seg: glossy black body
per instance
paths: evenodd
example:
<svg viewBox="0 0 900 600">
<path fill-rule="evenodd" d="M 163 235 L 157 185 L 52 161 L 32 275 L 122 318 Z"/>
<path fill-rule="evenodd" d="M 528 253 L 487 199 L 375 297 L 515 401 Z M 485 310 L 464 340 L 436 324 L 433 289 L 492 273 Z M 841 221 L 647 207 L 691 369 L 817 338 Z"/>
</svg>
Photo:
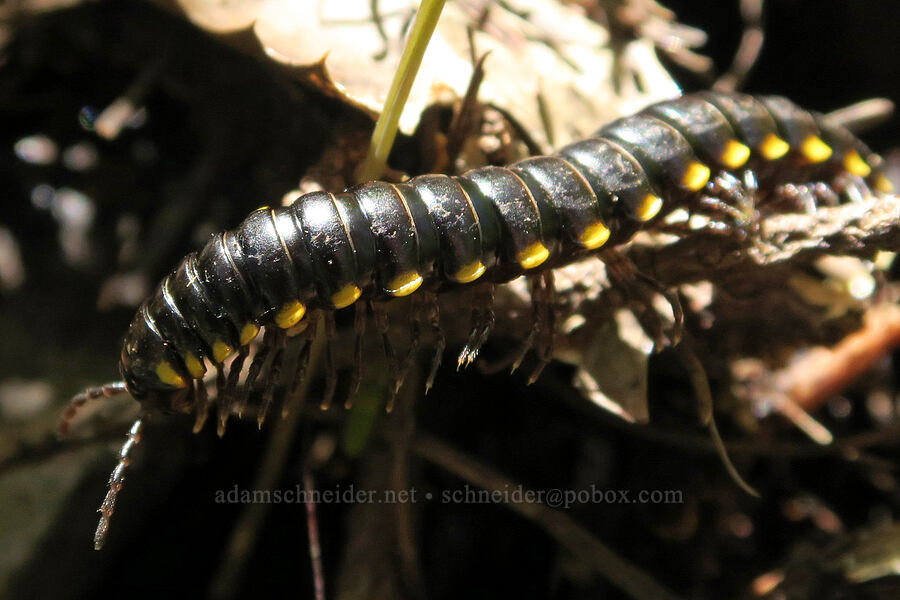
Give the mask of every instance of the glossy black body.
<svg viewBox="0 0 900 600">
<path fill-rule="evenodd" d="M 553 156 L 529 158 L 504 168 L 484 166 L 459 176 L 423 175 L 399 184 L 376 182 L 360 185 L 338 195 L 318 191 L 300 196 L 290 207 L 257 209 L 233 231 L 215 235 L 202 250 L 188 256 L 139 311 L 125 338 L 121 368 L 130 391 L 139 398 L 150 392 L 161 394 L 179 389 L 196 376 L 187 365 L 188 353 L 207 364 L 246 343 L 241 332 L 247 325 L 271 326 L 278 309 L 295 300 L 308 309 L 334 309 L 337 297 L 355 300 L 352 291 L 375 300 L 400 295 L 390 285 L 405 275 L 421 277 L 423 288 L 437 289 L 482 278 L 498 282 L 572 262 L 597 247 L 597 224 L 609 229 L 608 247 L 624 243 L 647 221 L 661 217 L 702 192 L 687 176 L 692 166 L 715 174 L 728 168 L 722 155 L 733 142 L 748 151 L 738 170 L 752 169 L 760 174 L 762 185 L 825 179 L 843 169 L 840 159 L 852 149 L 876 166 L 878 160 L 848 131 L 822 126 L 821 119 L 783 99 L 706 92 L 656 104 L 637 115 L 612 122 L 587 139 L 562 148 Z M 797 150 L 809 135 L 819 135 L 833 146 L 834 157 L 811 165 Z M 776 135 L 791 147 L 776 158 L 766 158 L 758 148 Z M 160 362 L 169 363 L 179 376 L 161 382 Z M 648 211 L 647 198 L 659 197 L 661 205 Z"/>
</svg>

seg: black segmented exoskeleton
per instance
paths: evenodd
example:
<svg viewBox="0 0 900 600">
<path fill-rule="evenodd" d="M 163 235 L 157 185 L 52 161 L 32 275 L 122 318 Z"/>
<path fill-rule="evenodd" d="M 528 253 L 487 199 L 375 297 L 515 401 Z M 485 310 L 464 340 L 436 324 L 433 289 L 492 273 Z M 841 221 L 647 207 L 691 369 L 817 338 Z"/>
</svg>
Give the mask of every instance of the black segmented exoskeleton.
<svg viewBox="0 0 900 600">
<path fill-rule="evenodd" d="M 694 207 L 702 197 L 716 194 L 716 173 L 754 173 L 762 196 L 772 195 L 779 184 L 849 180 L 863 181 L 884 192 L 890 185 L 878 168 L 881 160 L 850 133 L 780 98 L 702 92 L 652 105 L 640 113 L 608 124 L 589 138 L 563 148 L 553 155 L 530 158 L 505 167 L 482 167 L 459 176 L 423 175 L 402 183 L 369 182 L 338 194 L 315 192 L 302 195 L 287 208 L 259 208 L 234 230 L 214 235 L 201 251 L 189 254 L 142 305 L 124 338 L 120 367 L 124 381 L 91 389 L 75 398 L 69 415 L 86 400 L 128 391 L 147 413 L 196 410 L 196 431 L 205 424 L 208 402 L 204 378 L 210 365 L 215 368 L 220 434 L 239 394 L 242 408 L 248 391 L 258 379 L 265 388 L 258 418 L 262 422 L 282 370 L 287 335 L 309 321 L 298 366 L 289 370 L 288 393 L 295 391 L 307 365 L 314 310 L 323 313 L 327 338 L 334 337 L 333 312 L 365 299 L 379 300 L 419 293 L 413 323 L 413 353 L 418 346 L 422 314 L 428 312 L 439 346 L 426 386 L 430 386 L 443 346 L 433 294 L 449 286 L 483 281 L 472 333 L 459 362 L 471 362 L 493 324 L 491 285 L 526 275 L 533 276 L 536 315 L 552 293 L 551 271 L 602 247 L 613 247 L 629 240 L 637 230 L 679 207 Z M 140 433 L 140 420 L 132 427 L 104 501 L 94 545 L 101 547 L 131 449 Z M 370 303 L 393 368 L 395 390 L 404 377 L 390 347 L 385 313 Z M 241 393 L 236 390 L 249 345 L 265 327 L 264 341 L 252 361 Z M 366 304 L 357 304 L 357 335 L 365 327 Z M 351 390 L 359 384 L 360 345 L 357 337 L 357 362 Z M 333 374 L 326 401 L 333 392 Z"/>
</svg>

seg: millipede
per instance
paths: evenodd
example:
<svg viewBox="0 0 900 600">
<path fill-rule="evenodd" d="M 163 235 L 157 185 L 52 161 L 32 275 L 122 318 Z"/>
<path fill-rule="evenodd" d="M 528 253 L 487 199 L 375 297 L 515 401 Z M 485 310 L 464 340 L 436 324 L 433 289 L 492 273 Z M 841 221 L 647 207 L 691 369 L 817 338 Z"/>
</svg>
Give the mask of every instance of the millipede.
<svg viewBox="0 0 900 600">
<path fill-rule="evenodd" d="M 230 415 L 243 413 L 251 388 L 262 388 L 257 418 L 261 426 L 278 385 L 285 385 L 287 395 L 298 394 L 308 366 L 316 327 L 325 327 L 327 382 L 321 406 L 327 408 L 334 394 L 336 377 L 331 348 L 335 335 L 335 311 L 355 305 L 356 354 L 349 395 L 360 386 L 361 340 L 370 309 L 388 357 L 395 394 L 428 326 L 434 332 L 435 350 L 425 388 L 431 387 L 445 346 L 436 295 L 459 286 L 475 286 L 472 330 L 459 357 L 460 366 L 472 362 L 493 328 L 493 286 L 524 276 L 531 278 L 536 322 L 522 348 L 536 350 L 543 365 L 550 360 L 549 342 L 538 341 L 552 326 L 553 269 L 628 242 L 636 234 L 680 207 L 740 221 L 748 217 L 738 201 L 752 196 L 759 205 L 784 194 L 781 187 L 823 183 L 837 191 L 891 191 L 891 184 L 880 169 L 881 159 L 846 129 L 781 97 L 704 92 L 654 104 L 637 114 L 614 121 L 588 137 L 547 156 L 532 157 L 504 167 L 480 167 L 457 176 L 425 174 L 400 183 L 369 182 L 336 194 L 320 191 L 300 195 L 287 207 L 256 209 L 236 229 L 213 235 L 202 249 L 187 255 L 140 307 L 124 337 L 120 363 L 121 381 L 89 389 L 74 397 L 61 426 L 64 430 L 78 407 L 91 400 L 127 392 L 142 405 L 142 417 L 131 427 L 110 480 L 94 542 L 102 547 L 131 452 L 148 415 L 175 412 L 196 412 L 195 433 L 203 428 L 212 403 L 217 405 L 220 436 Z M 392 350 L 383 301 L 406 296 L 413 297 L 411 346 L 404 359 Z M 287 368 L 285 347 L 301 344 L 294 367 Z M 263 330 L 262 339 L 239 386 L 251 346 Z M 207 375 L 216 389 L 214 398 L 207 393 Z"/>
</svg>

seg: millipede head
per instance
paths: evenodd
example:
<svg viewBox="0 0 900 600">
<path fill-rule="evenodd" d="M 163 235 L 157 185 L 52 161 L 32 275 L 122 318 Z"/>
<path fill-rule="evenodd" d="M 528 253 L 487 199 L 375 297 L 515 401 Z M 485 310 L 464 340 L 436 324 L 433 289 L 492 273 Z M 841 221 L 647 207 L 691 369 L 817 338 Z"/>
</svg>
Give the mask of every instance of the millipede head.
<svg viewBox="0 0 900 600">
<path fill-rule="evenodd" d="M 188 413 L 192 411 L 196 403 L 195 396 L 196 392 L 193 385 L 185 388 L 165 389 L 135 388 L 128 382 L 126 390 L 140 403 L 142 412 L 148 414 L 161 414 Z"/>
<path fill-rule="evenodd" d="M 120 358 L 119 368 L 128 391 L 141 405 L 144 412 L 150 414 L 163 413 L 190 412 L 194 404 L 194 391 L 191 376 L 186 370 L 182 360 L 175 356 L 158 334 L 146 325 L 145 314 L 145 306 L 141 308 L 126 334 Z"/>
</svg>

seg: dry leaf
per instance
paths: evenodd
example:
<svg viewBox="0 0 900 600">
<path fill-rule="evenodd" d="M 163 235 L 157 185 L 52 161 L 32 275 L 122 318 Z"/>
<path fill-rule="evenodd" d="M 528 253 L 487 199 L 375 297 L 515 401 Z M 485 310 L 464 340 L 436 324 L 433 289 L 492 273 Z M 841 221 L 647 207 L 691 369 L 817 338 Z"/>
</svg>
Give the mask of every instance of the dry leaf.
<svg viewBox="0 0 900 600">
<path fill-rule="evenodd" d="M 462 98 L 473 70 L 469 32 L 471 28 L 475 54 L 490 52 L 486 65 L 487 76 L 480 90 L 480 99 L 508 111 L 544 149 L 579 139 L 610 119 L 629 113 L 653 101 L 677 96 L 680 91 L 657 61 L 651 43 L 637 42 L 627 47 L 622 58 L 626 75 L 617 88 L 612 84 L 614 55 L 607 46 L 608 34 L 600 25 L 586 17 L 580 9 L 550 0 L 517 0 L 500 4 L 483 0 L 471 0 L 447 3 L 400 120 L 401 130 L 412 133 L 424 109 L 436 100 L 439 92 L 450 89 Z M 188 17 L 199 26 L 218 33 L 234 32 L 252 27 L 266 53 L 276 61 L 313 68 L 323 60 L 331 85 L 352 102 L 377 112 L 381 110 L 418 2 L 407 0 L 347 0 L 339 2 L 296 0 L 178 0 Z"/>
</svg>

